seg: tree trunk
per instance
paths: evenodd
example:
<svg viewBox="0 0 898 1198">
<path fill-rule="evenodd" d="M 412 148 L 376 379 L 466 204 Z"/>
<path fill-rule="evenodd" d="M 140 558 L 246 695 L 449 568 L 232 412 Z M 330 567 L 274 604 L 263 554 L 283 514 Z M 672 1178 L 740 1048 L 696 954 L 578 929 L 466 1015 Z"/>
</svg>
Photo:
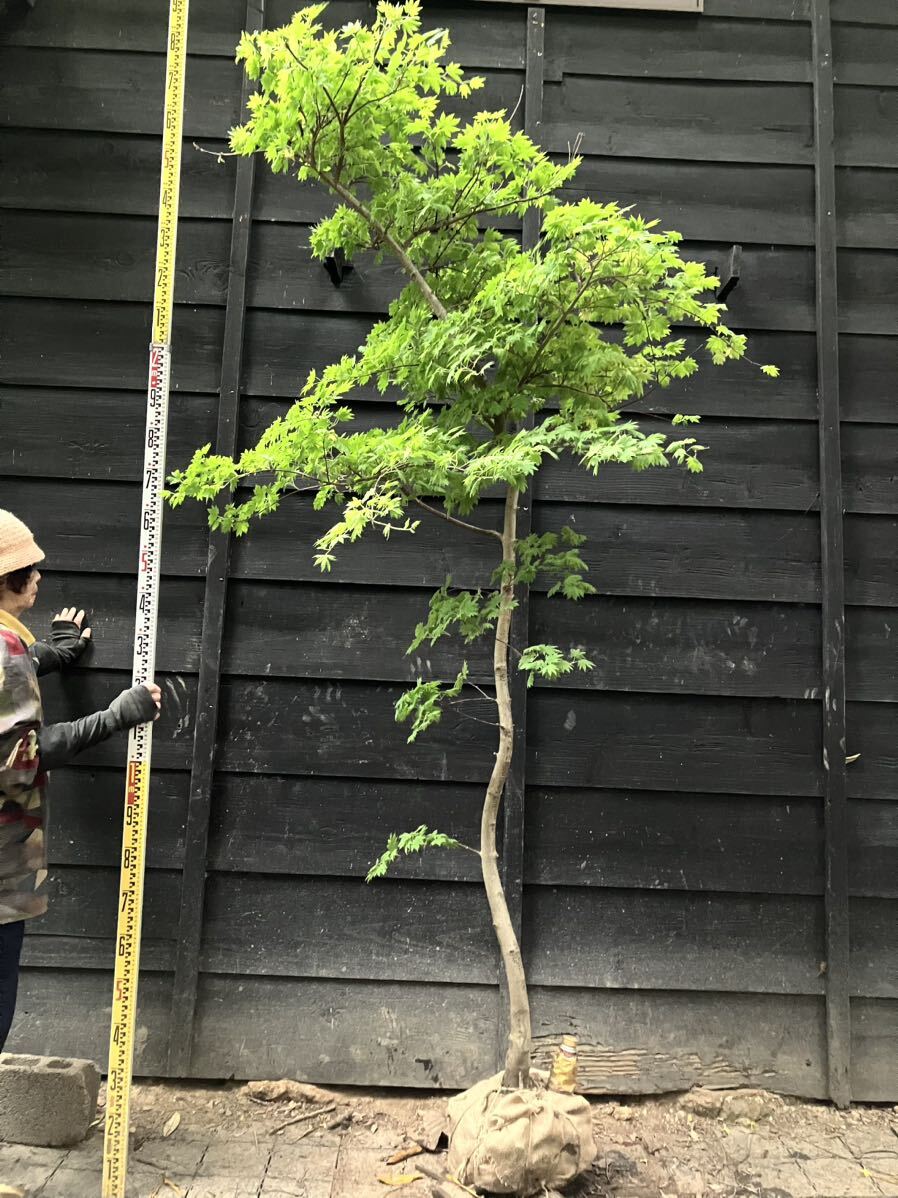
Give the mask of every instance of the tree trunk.
<svg viewBox="0 0 898 1198">
<path fill-rule="evenodd" d="M 501 583 L 501 605 L 495 631 L 494 652 L 494 676 L 499 724 L 498 750 L 486 793 L 481 819 L 481 856 L 483 880 L 507 981 L 509 1008 L 509 1033 L 503 1084 L 510 1088 L 526 1087 L 529 1083 L 532 1038 L 529 1001 L 521 951 L 510 916 L 498 866 L 496 831 L 499 810 L 511 762 L 514 739 L 514 727 L 509 678 L 509 645 L 515 584 L 512 571 L 516 556 L 516 525 L 519 494 L 510 487 L 506 495 L 504 522 L 502 537 L 503 564 L 510 570 Z"/>
</svg>

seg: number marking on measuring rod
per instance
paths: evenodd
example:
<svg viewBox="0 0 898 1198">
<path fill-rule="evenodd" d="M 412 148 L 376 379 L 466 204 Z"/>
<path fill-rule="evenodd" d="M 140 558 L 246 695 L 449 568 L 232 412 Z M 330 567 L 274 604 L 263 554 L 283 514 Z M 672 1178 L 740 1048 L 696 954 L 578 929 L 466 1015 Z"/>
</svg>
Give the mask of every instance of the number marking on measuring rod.
<svg viewBox="0 0 898 1198">
<path fill-rule="evenodd" d="M 162 501 L 171 359 L 170 349 L 178 211 L 188 12 L 188 0 L 170 0 L 169 30 L 166 65 L 162 163 L 148 385 L 146 431 L 142 485 L 136 616 L 132 682 L 136 685 L 153 680 L 154 673 L 163 505 Z M 130 1098 L 134 1050 L 152 738 L 152 723 L 133 729 L 129 735 L 111 1029 L 110 1034 L 102 1198 L 124 1198 L 127 1172 Z"/>
</svg>

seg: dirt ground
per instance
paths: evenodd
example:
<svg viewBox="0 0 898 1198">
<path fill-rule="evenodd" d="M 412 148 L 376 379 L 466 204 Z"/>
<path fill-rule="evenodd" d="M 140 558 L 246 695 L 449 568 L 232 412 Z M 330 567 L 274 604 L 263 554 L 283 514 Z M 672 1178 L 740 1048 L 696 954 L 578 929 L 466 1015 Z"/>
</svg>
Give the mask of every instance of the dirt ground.
<svg viewBox="0 0 898 1198">
<path fill-rule="evenodd" d="M 415 1147 L 416 1138 L 432 1144 L 441 1124 L 446 1097 L 422 1092 L 295 1089 L 269 1102 L 240 1084 L 197 1085 L 154 1083 L 135 1087 L 129 1192 L 140 1198 L 380 1198 L 395 1193 L 407 1198 L 431 1198 L 433 1180 L 415 1173 L 445 1174 L 445 1156 L 438 1149 L 389 1163 L 393 1155 Z M 878 1195 L 898 1196 L 898 1108 L 862 1106 L 840 1113 L 826 1105 L 785 1100 L 761 1091 L 694 1091 L 685 1095 L 635 1100 L 595 1099 L 592 1105 L 599 1156 L 590 1174 L 565 1193 L 574 1198 L 863 1198 Z M 89 1141 L 70 1152 L 0 1145 L 0 1179 L 19 1186 L 28 1198 L 74 1198 L 98 1194 L 103 1129 L 99 1123 Z"/>
</svg>

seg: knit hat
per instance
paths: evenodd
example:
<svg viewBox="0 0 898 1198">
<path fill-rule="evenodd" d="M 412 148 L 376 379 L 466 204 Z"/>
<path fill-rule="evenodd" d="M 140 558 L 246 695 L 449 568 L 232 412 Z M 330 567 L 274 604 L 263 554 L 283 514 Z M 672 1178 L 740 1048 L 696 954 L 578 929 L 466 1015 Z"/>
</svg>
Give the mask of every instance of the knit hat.
<svg viewBox="0 0 898 1198">
<path fill-rule="evenodd" d="M 36 543 L 30 530 L 24 523 L 10 512 L 0 509 L 0 577 L 27 566 L 34 565 L 43 560 L 45 555 Z"/>
</svg>

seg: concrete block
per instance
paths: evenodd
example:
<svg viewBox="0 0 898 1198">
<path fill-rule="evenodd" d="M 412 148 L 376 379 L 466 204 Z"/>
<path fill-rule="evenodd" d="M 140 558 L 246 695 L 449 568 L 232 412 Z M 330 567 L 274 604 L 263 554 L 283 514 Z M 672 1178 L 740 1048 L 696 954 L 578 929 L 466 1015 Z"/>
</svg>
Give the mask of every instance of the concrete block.
<svg viewBox="0 0 898 1198">
<path fill-rule="evenodd" d="M 70 1146 L 84 1140 L 95 1116 L 100 1079 L 96 1065 L 91 1061 L 13 1054 L 0 1054 L 0 1140 L 13 1143 L 50 1147 Z"/>
</svg>

